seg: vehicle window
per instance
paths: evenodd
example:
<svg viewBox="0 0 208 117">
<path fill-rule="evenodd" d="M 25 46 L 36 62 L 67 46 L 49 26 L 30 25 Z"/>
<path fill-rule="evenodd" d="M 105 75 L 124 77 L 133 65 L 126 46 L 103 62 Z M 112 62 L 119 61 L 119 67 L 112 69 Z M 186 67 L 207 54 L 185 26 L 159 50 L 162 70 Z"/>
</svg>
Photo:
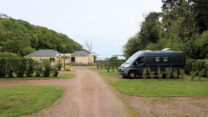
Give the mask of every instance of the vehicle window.
<svg viewBox="0 0 208 117">
<path fill-rule="evenodd" d="M 155 62 L 158 63 L 160 62 L 160 57 L 155 57 Z"/>
<path fill-rule="evenodd" d="M 139 57 L 135 62 L 136 65 L 143 64 L 144 62 L 144 57 Z"/>
<path fill-rule="evenodd" d="M 134 55 L 130 57 L 126 62 L 128 64 L 132 64 L 135 60 L 137 57 L 138 56 Z"/>
<path fill-rule="evenodd" d="M 168 62 L 168 57 L 163 57 L 163 62 Z"/>
</svg>

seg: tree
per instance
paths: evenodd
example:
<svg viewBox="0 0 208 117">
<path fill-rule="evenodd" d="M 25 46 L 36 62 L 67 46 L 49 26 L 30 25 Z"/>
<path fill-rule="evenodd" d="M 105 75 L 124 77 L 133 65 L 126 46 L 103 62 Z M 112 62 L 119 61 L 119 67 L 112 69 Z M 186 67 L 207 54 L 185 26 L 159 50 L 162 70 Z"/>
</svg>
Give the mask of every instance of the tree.
<svg viewBox="0 0 208 117">
<path fill-rule="evenodd" d="M 162 10 L 172 9 L 174 6 L 181 5 L 183 0 L 162 0 L 163 5 L 162 6 Z"/>
<path fill-rule="evenodd" d="M 139 50 L 143 49 L 141 47 L 140 37 L 138 33 L 137 35 L 136 35 L 128 40 L 128 42 L 124 45 L 123 50 L 124 54 L 126 57 L 127 58 L 128 58 L 132 55 Z"/>
<path fill-rule="evenodd" d="M 200 28 L 200 33 L 201 33 L 206 30 L 208 30 L 208 0 L 190 0 L 192 1 L 190 5 L 193 9 L 195 15 L 196 14 L 197 14 L 195 18 L 196 18 L 197 23 Z"/>
<path fill-rule="evenodd" d="M 92 41 L 90 40 L 91 41 L 86 41 L 85 40 L 84 45 L 89 53 L 93 52 L 92 51 L 93 45 L 92 46 Z"/>
<path fill-rule="evenodd" d="M 159 19 L 160 15 L 161 14 L 156 12 L 152 12 L 150 13 L 145 17 L 145 21 L 143 22 L 142 22 L 140 34 L 141 38 L 142 45 L 146 46 L 147 45 L 152 42 L 152 43 L 156 43 L 159 39 L 160 25 Z"/>
<path fill-rule="evenodd" d="M 31 25 L 31 24 L 25 21 L 21 20 L 17 20 L 9 17 L 5 15 L 0 15 L 0 46 L 2 47 L 0 51 L 3 52 L 10 52 L 17 53 L 22 56 L 24 56 L 36 50 L 41 49 L 53 49 L 63 53 L 73 52 L 76 51 L 83 50 L 81 45 L 65 35 L 46 28 L 44 27 Z"/>
<path fill-rule="evenodd" d="M 140 50 L 145 49 L 148 44 L 153 43 L 157 43 L 160 37 L 159 38 L 160 27 L 159 16 L 160 18 L 160 13 L 152 12 L 145 17 L 145 21 L 141 23 L 141 31 L 139 32 L 133 37 L 128 40 L 127 44 L 125 44 L 123 51 L 125 56 L 128 58 L 129 57 L 136 52 Z"/>
</svg>

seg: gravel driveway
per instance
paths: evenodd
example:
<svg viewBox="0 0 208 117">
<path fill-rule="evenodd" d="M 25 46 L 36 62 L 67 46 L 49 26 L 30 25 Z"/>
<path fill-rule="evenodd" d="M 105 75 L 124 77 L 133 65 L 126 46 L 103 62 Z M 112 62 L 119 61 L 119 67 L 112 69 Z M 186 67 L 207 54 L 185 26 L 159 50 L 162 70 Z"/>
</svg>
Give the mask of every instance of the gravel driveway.
<svg viewBox="0 0 208 117">
<path fill-rule="evenodd" d="M 53 86 L 57 86 L 62 87 L 65 89 L 65 93 L 63 97 L 52 106 L 37 113 L 35 113 L 31 115 L 26 115 L 22 117 L 131 117 L 127 111 L 124 104 L 113 94 L 109 87 L 105 83 L 99 74 L 95 72 L 89 70 L 85 67 L 74 67 L 74 72 L 76 76 L 77 77 L 73 79 L 47 80 L 30 80 L 8 81 L 2 81 L 0 82 L 0 86 Z"/>
</svg>

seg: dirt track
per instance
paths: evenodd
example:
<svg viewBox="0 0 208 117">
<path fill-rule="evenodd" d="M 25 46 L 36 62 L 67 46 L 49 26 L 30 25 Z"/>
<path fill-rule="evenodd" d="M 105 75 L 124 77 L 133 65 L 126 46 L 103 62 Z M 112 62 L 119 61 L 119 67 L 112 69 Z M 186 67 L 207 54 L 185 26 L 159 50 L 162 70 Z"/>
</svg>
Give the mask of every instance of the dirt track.
<svg viewBox="0 0 208 117">
<path fill-rule="evenodd" d="M 27 85 L 32 86 L 30 85 L 53 86 L 59 86 L 65 88 L 65 92 L 64 96 L 51 107 L 47 109 L 45 109 L 37 113 L 30 115 L 26 115 L 23 117 L 131 117 L 125 108 L 124 104 L 114 95 L 98 73 L 94 72 L 82 67 L 76 67 L 75 70 L 76 78 L 72 79 L 54 80 L 37 80 L 15 81 L 2 81 L 0 82 L 0 86 L 10 86 L 23 85 Z"/>
</svg>

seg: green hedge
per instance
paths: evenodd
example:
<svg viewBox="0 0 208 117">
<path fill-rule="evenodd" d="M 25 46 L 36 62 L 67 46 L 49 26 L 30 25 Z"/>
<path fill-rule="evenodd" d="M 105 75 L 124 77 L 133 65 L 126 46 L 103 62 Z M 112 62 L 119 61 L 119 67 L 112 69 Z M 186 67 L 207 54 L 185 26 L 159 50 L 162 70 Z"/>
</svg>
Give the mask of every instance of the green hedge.
<svg viewBox="0 0 208 117">
<path fill-rule="evenodd" d="M 59 72 L 60 65 L 51 66 L 49 60 L 45 60 L 41 63 L 39 63 L 35 61 L 32 59 L 28 58 L 20 57 L 14 54 L 6 53 L 0 53 L 0 78 L 13 78 L 14 76 L 19 77 L 35 77 L 33 76 L 39 77 L 43 76 L 45 77 L 49 77 L 51 74 L 53 77 L 57 77 Z"/>
<path fill-rule="evenodd" d="M 208 77 L 208 59 L 187 59 L 186 62 L 185 70 L 186 74 L 191 74 L 191 72 L 196 72 L 196 75 L 199 76 L 204 77 Z"/>
</svg>

